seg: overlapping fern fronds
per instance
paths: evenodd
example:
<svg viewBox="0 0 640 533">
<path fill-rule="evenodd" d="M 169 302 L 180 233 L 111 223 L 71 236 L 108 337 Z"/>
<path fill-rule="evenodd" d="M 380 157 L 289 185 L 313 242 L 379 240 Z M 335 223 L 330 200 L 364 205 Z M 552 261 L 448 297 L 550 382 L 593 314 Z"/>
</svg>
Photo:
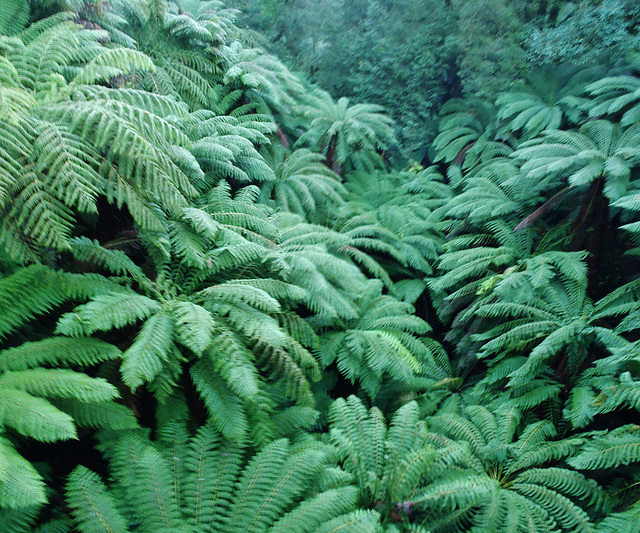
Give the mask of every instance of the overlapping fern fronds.
<svg viewBox="0 0 640 533">
<path fill-rule="evenodd" d="M 434 531 L 456 531 L 474 527 L 480 530 L 573 531 L 594 531 L 593 520 L 587 511 L 597 513 L 605 501 L 602 489 L 593 481 L 576 471 L 563 466 L 560 461 L 575 454 L 582 443 L 582 439 L 553 440 L 556 433 L 552 423 L 546 420 L 524 423 L 522 414 L 515 406 L 504 403 L 493 411 L 481 406 L 469 406 L 462 413 L 444 412 L 428 419 L 427 423 L 431 432 L 427 441 L 437 446 L 440 458 L 433 469 L 433 482 L 417 492 L 413 499 L 415 507 L 432 510 L 427 523 Z"/>
<path fill-rule="evenodd" d="M 8 84 L 7 113 L 6 133 L 1 140 L 0 186 L 2 235 L 2 245 L 9 257 L 17 261 L 31 261 L 37 258 L 43 246 L 67 250 L 77 214 L 97 212 L 97 199 L 102 196 L 119 207 L 126 206 L 136 222 L 143 228 L 160 229 L 162 217 L 155 205 L 159 198 L 168 212 L 186 206 L 187 198 L 196 194 L 190 179 L 173 160 L 173 151 L 190 146 L 188 138 L 168 121 L 168 115 L 185 113 L 184 108 L 175 102 L 134 91 L 118 91 L 89 84 L 111 79 L 136 69 L 151 70 L 155 67 L 149 58 L 137 52 L 121 48 L 105 49 L 98 42 L 103 36 L 102 32 L 83 30 L 67 20 L 70 14 L 62 14 L 33 25 L 21 35 L 7 42 L 6 57 L 0 66 Z"/>
<path fill-rule="evenodd" d="M 160 428 L 160 437 L 154 442 L 140 433 L 121 434 L 104 441 L 103 446 L 110 465 L 113 482 L 108 487 L 96 474 L 81 465 L 72 472 L 67 483 L 67 500 L 72 512 L 74 525 L 82 532 L 111 531 L 126 531 L 127 526 L 146 532 L 168 531 L 225 533 L 238 532 L 327 532 L 337 530 L 358 531 L 377 522 L 377 513 L 372 511 L 353 514 L 357 501 L 357 490 L 350 485 L 321 489 L 317 488 L 328 458 L 327 448 L 316 444 L 296 445 L 284 439 L 276 440 L 257 453 L 253 453 L 245 444 L 227 441 L 210 425 L 201 426 L 192 436 L 178 420 Z"/>
</svg>

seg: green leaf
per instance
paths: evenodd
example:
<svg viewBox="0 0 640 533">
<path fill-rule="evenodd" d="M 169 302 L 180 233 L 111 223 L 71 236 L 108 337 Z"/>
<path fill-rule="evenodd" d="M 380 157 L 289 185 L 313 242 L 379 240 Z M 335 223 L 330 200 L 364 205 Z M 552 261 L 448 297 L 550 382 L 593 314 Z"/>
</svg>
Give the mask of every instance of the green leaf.
<svg viewBox="0 0 640 533">
<path fill-rule="evenodd" d="M 124 533 L 128 531 L 125 520 L 117 509 L 115 500 L 109 493 L 104 484 L 95 473 L 83 466 L 77 466 L 69 475 L 66 487 L 67 501 L 72 510 L 75 523 L 82 533 Z"/>
<path fill-rule="evenodd" d="M 0 424 L 11 427 L 23 435 L 45 442 L 49 442 L 76 438 L 76 431 L 71 416 L 57 409 L 50 403 L 20 390 L 3 388 L 0 395 Z"/>
<path fill-rule="evenodd" d="M 32 464 L 19 455 L 12 445 L 7 439 L 0 437 L 0 508 L 7 507 L 16 509 L 21 508 L 27 508 L 31 506 L 38 506 L 46 501 L 44 482 Z"/>
<path fill-rule="evenodd" d="M 154 315 L 145 322 L 134 342 L 123 354 L 123 362 L 120 369 L 125 383 L 133 390 L 146 383 L 150 382 L 156 375 L 162 371 L 163 364 L 171 354 L 171 349 L 173 345 L 173 338 L 175 323 L 173 317 L 163 313 L 159 313 Z"/>
</svg>

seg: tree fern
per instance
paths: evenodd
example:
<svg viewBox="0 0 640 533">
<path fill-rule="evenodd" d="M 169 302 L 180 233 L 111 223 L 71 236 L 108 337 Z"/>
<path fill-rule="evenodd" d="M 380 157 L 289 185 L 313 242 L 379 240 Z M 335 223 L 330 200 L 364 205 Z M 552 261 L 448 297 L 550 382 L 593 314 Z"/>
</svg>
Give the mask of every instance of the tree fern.
<svg viewBox="0 0 640 533">
<path fill-rule="evenodd" d="M 512 530 L 547 531 L 559 529 L 563 531 L 594 531 L 593 523 L 584 509 L 596 508 L 601 504 L 602 492 L 598 485 L 575 471 L 548 465 L 574 453 L 581 444 L 580 439 L 564 441 L 552 441 L 555 431 L 549 421 L 522 424 L 521 413 L 512 406 L 503 403 L 494 414 L 484 407 L 470 405 L 463 414 L 445 413 L 432 417 L 427 421 L 432 432 L 430 441 L 439 446 L 441 461 L 433 470 L 434 481 L 417 493 L 414 501 L 418 508 L 444 500 L 437 510 L 428 519 L 434 531 L 452 531 L 474 526 L 482 530 Z"/>
<path fill-rule="evenodd" d="M 255 248 L 259 254 L 250 256 L 255 262 L 265 248 L 250 243 L 199 209 L 190 208 L 180 224 L 181 233 L 169 233 L 167 240 L 175 251 L 174 263 L 161 256 L 165 266 L 178 265 L 174 274 L 169 271 L 152 281 L 119 254 L 83 240 L 83 258 L 96 258 L 100 264 L 119 274 L 126 273 L 135 281 L 140 292 L 114 283 L 111 289 L 96 295 L 59 320 L 57 332 L 83 340 L 97 332 L 112 332 L 127 326 L 136 326 L 137 335 L 126 343 L 120 368 L 123 383 L 133 390 L 145 384 L 161 400 L 169 396 L 175 388 L 186 366 L 192 366 L 190 376 L 219 428 L 225 435 L 238 438 L 249 430 L 251 420 L 259 415 L 264 424 L 271 407 L 260 394 L 267 378 L 283 384 L 285 394 L 303 407 L 314 404 L 308 381 L 319 379 L 319 365 L 309 351 L 316 340 L 307 333 L 299 335 L 300 328 L 288 330 L 281 326 L 287 311 L 279 301 L 306 301 L 306 291 L 277 279 L 234 279 L 225 277 L 249 259 L 241 251 L 244 247 Z M 223 251 L 230 235 L 240 255 L 230 260 L 214 252 Z M 225 421 L 223 413 L 233 412 L 235 417 Z M 205 247 L 211 247 L 213 252 L 206 252 Z M 216 250 L 216 242 L 224 245 Z"/>
<path fill-rule="evenodd" d="M 360 489 L 360 502 L 363 507 L 375 507 L 380 510 L 384 521 L 392 521 L 391 517 L 396 513 L 402 513 L 404 502 L 411 499 L 423 476 L 435 459 L 435 449 L 426 443 L 426 429 L 418 417 L 418 409 L 416 403 L 409 403 L 401 408 L 395 413 L 388 426 L 381 412 L 375 407 L 368 411 L 357 397 L 351 395 L 347 400 L 339 399 L 332 405 L 329 417 L 330 421 L 330 440 L 336 444 L 345 469 L 353 474 Z"/>
<path fill-rule="evenodd" d="M 422 362 L 429 350 L 428 345 L 420 341 L 418 336 L 427 333 L 430 329 L 426 323 L 411 314 L 412 308 L 390 296 L 380 294 L 380 283 L 371 282 L 358 302 L 359 311 L 356 318 L 346 321 L 341 320 L 328 322 L 334 327 L 321 337 L 320 355 L 323 365 L 327 366 L 335 362 L 340 372 L 353 383 L 357 381 L 366 393 L 373 399 L 380 389 L 384 374 L 396 380 L 409 380 L 412 375 L 420 373 L 422 369 Z"/>
<path fill-rule="evenodd" d="M 309 144 L 318 148 L 321 153 L 325 154 L 328 168 L 336 170 L 344 164 L 350 151 L 356 149 L 374 152 L 377 149 L 384 149 L 395 141 L 391 118 L 382 114 L 382 107 L 369 104 L 356 104 L 350 107 L 348 98 L 342 98 L 337 102 L 333 102 L 327 93 L 318 92 L 310 98 L 304 112 L 311 120 L 309 129 L 302 135 L 298 141 L 301 145 Z"/>
<path fill-rule="evenodd" d="M 35 102 L 13 99 L 14 121 L 3 138 L 2 163 L 4 187 L 1 196 L 13 199 L 10 204 L 4 202 L 2 217 L 4 246 L 10 257 L 19 261 L 32 260 L 38 256 L 38 247 L 68 248 L 76 213 L 96 213 L 97 198 L 102 195 L 120 207 L 126 205 L 136 221 L 143 227 L 158 229 L 162 226 L 151 205 L 159 196 L 169 211 L 186 205 L 185 197 L 196 193 L 189 179 L 170 157 L 172 146 L 188 146 L 188 137 L 165 119 L 167 113 L 177 113 L 179 105 L 159 105 L 159 99 L 87 86 L 88 82 L 98 81 L 128 72 L 135 68 L 152 69 L 154 64 L 145 55 L 123 49 L 105 49 L 97 42 L 102 34 L 81 29 L 66 20 L 69 16 L 62 14 L 32 26 L 13 42 L 3 63 L 16 92 L 33 95 Z"/>
<path fill-rule="evenodd" d="M 261 197 L 265 200 L 274 200 L 276 209 L 300 214 L 311 218 L 319 206 L 326 203 L 330 206 L 342 204 L 345 192 L 337 176 L 331 171 L 321 164 L 322 156 L 303 149 L 299 149 L 289 154 L 275 152 L 273 162 L 276 172 L 276 179 L 272 182 L 267 182 L 261 186 Z"/>
<path fill-rule="evenodd" d="M 4 431 L 0 437 L 2 444 L 3 468 L 0 474 L 0 508 L 26 509 L 45 502 L 43 477 L 14 448 L 15 442 L 5 437 L 8 430 L 21 437 L 46 442 L 75 439 L 77 435 L 76 426 L 117 428 L 121 429 L 135 427 L 137 423 L 129 411 L 112 401 L 120 396 L 116 388 L 104 379 L 92 377 L 80 371 L 55 367 L 72 367 L 87 366 L 113 359 L 121 355 L 117 348 L 99 340 L 81 341 L 53 337 L 21 344 L 0 350 L 1 425 Z M 3 334 L 11 333 L 16 327 L 24 325 L 37 314 L 43 314 L 68 299 L 73 298 L 78 291 L 71 288 L 75 279 L 39 266 L 32 266 L 20 270 L 13 275 L 3 279 L 0 289 L 7 300 L 6 311 L 12 310 L 5 318 Z M 39 290 L 39 299 L 34 299 L 31 295 L 34 288 Z M 12 292 L 21 287 L 20 296 Z"/>
<path fill-rule="evenodd" d="M 474 311 L 481 317 L 497 317 L 505 314 L 514 318 L 506 324 L 502 324 L 485 333 L 475 335 L 476 339 L 484 342 L 481 353 L 482 358 L 504 350 L 514 349 L 518 351 L 530 349 L 526 364 L 511 374 L 510 385 L 520 384 L 540 372 L 542 362 L 550 359 L 562 350 L 564 354 L 562 373 L 574 374 L 580 369 L 590 344 L 596 342 L 606 348 L 614 359 L 608 359 L 611 364 L 619 352 L 629 345 L 622 335 L 623 331 L 603 326 L 598 323 L 605 318 L 623 316 L 629 313 L 635 317 L 637 303 L 630 300 L 629 288 L 619 290 L 594 304 L 585 296 L 586 281 L 569 282 L 566 278 L 559 286 L 552 282 L 548 287 L 535 290 L 535 305 L 516 299 L 506 303 L 501 293 L 497 301 L 484 304 Z M 605 357 L 602 364 L 607 364 Z"/>
<path fill-rule="evenodd" d="M 569 184 L 574 187 L 587 185 L 596 180 L 604 180 L 604 195 L 611 200 L 616 200 L 624 194 L 628 185 L 631 170 L 635 165 L 638 155 L 634 149 L 639 128 L 633 127 L 625 129 L 604 119 L 586 124 L 578 132 L 570 131 L 547 131 L 542 138 L 531 140 L 523 146 L 513 155 L 523 161 L 522 170 L 529 179 L 541 178 L 548 174 L 567 179 Z"/>
<path fill-rule="evenodd" d="M 454 163 L 458 166 L 467 169 L 471 168 L 487 155 L 492 155 L 494 151 L 502 148 L 501 133 L 491 121 L 495 113 L 492 107 L 481 100 L 465 101 L 458 99 L 452 99 L 445 104 L 440 111 L 439 134 L 434 140 L 433 146 L 436 151 L 436 161 L 442 160 L 447 163 Z"/>
<path fill-rule="evenodd" d="M 522 130 L 527 137 L 533 137 L 545 130 L 556 130 L 567 123 L 572 124 L 578 123 L 582 114 L 579 106 L 582 102 L 579 96 L 584 90 L 586 84 L 600 74 L 600 69 L 592 69 L 576 68 L 569 65 L 563 65 L 559 67 L 544 66 L 533 71 L 527 78 L 527 82 L 522 89 L 503 93 L 498 97 L 497 104 L 500 108 L 498 115 L 500 119 L 511 119 L 507 127 L 513 131 Z"/>
<path fill-rule="evenodd" d="M 183 431 L 175 421 L 162 431 L 162 437 L 154 442 L 140 434 L 127 434 L 111 437 L 104 443 L 114 482 L 108 487 L 92 472 L 81 466 L 71 473 L 67 486 L 67 497 L 78 531 L 127 531 L 127 525 L 141 531 L 200 531 L 204 532 L 295 531 L 319 531 L 328 523 L 339 524 L 347 531 L 361 531 L 365 524 L 374 525 L 378 516 L 372 513 L 351 514 L 356 506 L 356 489 L 348 486 L 312 493 L 311 489 L 325 467 L 328 449 L 314 444 L 299 447 L 284 440 L 276 440 L 256 454 L 246 449 L 245 445 L 226 441 L 209 425 L 202 426 L 187 441 L 175 448 L 169 446 L 173 435 Z"/>
<path fill-rule="evenodd" d="M 594 97 L 592 101 L 585 104 L 589 109 L 589 115 L 595 117 L 606 115 L 617 115 L 623 113 L 620 121 L 623 126 L 628 126 L 637 122 L 640 117 L 640 107 L 634 102 L 638 99 L 640 83 L 637 77 L 621 75 L 622 76 L 609 76 L 593 82 L 587 86 L 587 91 Z"/>
</svg>

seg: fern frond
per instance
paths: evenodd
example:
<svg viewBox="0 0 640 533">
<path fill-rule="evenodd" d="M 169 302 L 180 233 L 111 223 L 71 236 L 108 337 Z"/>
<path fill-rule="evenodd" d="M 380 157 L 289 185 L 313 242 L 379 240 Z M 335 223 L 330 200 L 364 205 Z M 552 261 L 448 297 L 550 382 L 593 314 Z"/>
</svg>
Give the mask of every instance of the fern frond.
<svg viewBox="0 0 640 533">
<path fill-rule="evenodd" d="M 285 509 L 303 489 L 310 477 L 315 476 L 322 468 L 323 454 L 314 450 L 299 452 L 287 458 L 287 441 L 276 441 L 266 447 L 251 460 L 245 469 L 238 483 L 236 499 L 229 513 L 228 527 L 236 531 L 258 532 L 265 531 L 271 520 Z"/>
<path fill-rule="evenodd" d="M 122 354 L 116 346 L 94 338 L 85 338 L 51 337 L 43 340 L 23 344 L 17 347 L 4 350 L 0 352 L 0 371 L 20 371 L 44 365 L 69 366 L 83 365 L 88 366 L 94 365 L 100 362 L 120 358 Z"/>
<path fill-rule="evenodd" d="M 19 433 L 43 442 L 72 439 L 77 436 L 73 420 L 69 415 L 56 408 L 50 403 L 21 390 L 13 388 L 3 387 L 0 402 L 2 409 L 2 414 L 0 418 L 2 424 L 12 428 Z"/>
<path fill-rule="evenodd" d="M 346 513 L 355 507 L 358 497 L 357 489 L 353 487 L 345 487 L 326 491 L 310 499 L 306 500 L 271 526 L 267 533 L 295 533 L 299 531 L 316 531 L 327 522 L 327 518 Z"/>
<path fill-rule="evenodd" d="M 108 331 L 114 328 L 121 328 L 145 319 L 159 311 L 159 306 L 156 301 L 131 291 L 124 290 L 120 292 L 113 292 L 109 294 L 102 294 L 95 297 L 88 303 L 77 307 L 73 312 L 63 315 L 59 321 L 55 333 L 71 336 L 88 336 L 97 331 Z"/>
<path fill-rule="evenodd" d="M 113 499 L 104 484 L 94 472 L 82 466 L 78 466 L 69 475 L 66 487 L 66 494 L 68 503 L 71 508 L 75 523 L 82 532 L 126 533 L 128 529 L 125 520 L 119 512 Z"/>
<path fill-rule="evenodd" d="M 152 380 L 162 370 L 163 364 L 172 354 L 173 339 L 175 324 L 174 318 L 161 312 L 153 315 L 146 320 L 132 345 L 123 353 L 123 362 L 120 368 L 124 382 L 134 391 L 141 385 Z"/>
<path fill-rule="evenodd" d="M 13 331 L 36 316 L 50 311 L 53 307 L 62 303 L 67 297 L 66 285 L 64 275 L 53 271 L 41 265 L 32 265 L 21 269 L 9 276 L 0 279 L 0 308 L 2 312 L 0 316 L 0 337 L 5 337 Z"/>
<path fill-rule="evenodd" d="M 640 461 L 640 436 L 636 425 L 626 425 L 593 437 L 587 441 L 578 454 L 566 461 L 576 469 L 587 470 L 609 468 Z"/>
<path fill-rule="evenodd" d="M 137 421 L 130 409 L 124 406 L 114 402 L 92 402 L 90 403 L 68 399 L 53 399 L 51 402 L 55 407 L 71 416 L 76 424 L 81 427 L 86 427 L 96 429 L 108 429 L 119 430 L 134 429 L 138 427 Z"/>
<path fill-rule="evenodd" d="M 11 441 L 0 435 L 0 457 L 2 457 L 2 468 L 0 472 L 0 508 L 20 509 L 37 508 L 46 501 L 45 486 L 41 476 L 29 461 L 25 460 L 14 448 Z"/>
<path fill-rule="evenodd" d="M 0 387 L 23 391 L 35 396 L 54 398 L 66 398 L 75 399 L 85 402 L 105 402 L 119 397 L 117 389 L 103 378 L 92 378 L 83 373 L 70 370 L 37 368 L 22 371 L 6 372 L 0 375 Z"/>
<path fill-rule="evenodd" d="M 345 515 L 337 517 L 319 526 L 316 530 L 317 533 L 370 533 L 378 529 L 379 517 L 379 512 L 372 510 L 357 510 Z"/>
</svg>

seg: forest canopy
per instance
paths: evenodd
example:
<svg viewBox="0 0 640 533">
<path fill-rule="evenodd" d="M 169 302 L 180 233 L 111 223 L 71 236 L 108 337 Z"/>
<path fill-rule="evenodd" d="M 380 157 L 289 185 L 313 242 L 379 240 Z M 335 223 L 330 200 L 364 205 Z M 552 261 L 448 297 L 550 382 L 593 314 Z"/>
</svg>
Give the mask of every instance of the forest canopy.
<svg viewBox="0 0 640 533">
<path fill-rule="evenodd" d="M 330 533 L 626 532 L 640 524 L 640 42 L 640 9 L 630 0 L 582 1 L 246 0 L 242 2 L 193 0 L 17 0 L 0 2 L 0 522 L 5 533 Z"/>
</svg>

